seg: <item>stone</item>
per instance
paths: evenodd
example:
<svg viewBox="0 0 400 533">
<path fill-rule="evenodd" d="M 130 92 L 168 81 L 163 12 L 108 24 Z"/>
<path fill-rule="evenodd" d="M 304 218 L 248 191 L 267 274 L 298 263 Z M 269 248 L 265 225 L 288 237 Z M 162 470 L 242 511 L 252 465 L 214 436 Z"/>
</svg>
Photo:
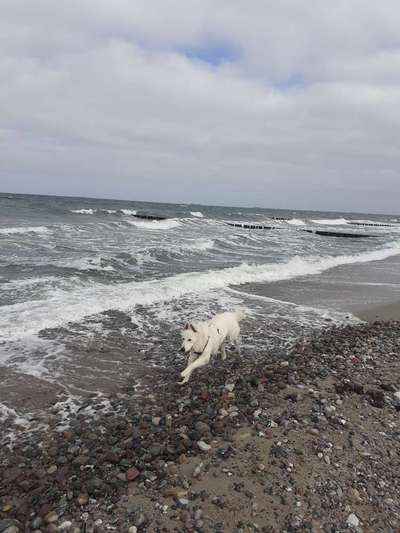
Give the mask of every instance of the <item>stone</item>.
<svg viewBox="0 0 400 533">
<path fill-rule="evenodd" d="M 396 407 L 400 407 L 400 391 L 396 391 L 398 392 L 395 392 L 393 396 L 394 396 L 394 403 Z"/>
<path fill-rule="evenodd" d="M 198 448 L 202 451 L 205 452 L 210 450 L 211 448 L 212 447 L 203 441 L 198 441 L 197 444 Z"/>
<path fill-rule="evenodd" d="M 49 474 L 53 474 L 57 471 L 58 467 L 55 465 L 50 466 L 47 470 L 48 475 Z"/>
<path fill-rule="evenodd" d="M 161 417 L 156 416 L 158 417 L 152 417 L 152 422 L 154 426 L 159 426 L 161 421 Z"/>
<path fill-rule="evenodd" d="M 347 518 L 346 522 L 349 527 L 353 527 L 355 528 L 359 526 L 359 520 L 357 516 L 353 513 L 351 513 Z"/>
<path fill-rule="evenodd" d="M 233 383 L 229 383 L 225 385 L 225 389 L 230 392 L 232 392 L 234 390 L 235 386 L 235 384 Z"/>
<path fill-rule="evenodd" d="M 88 496 L 85 494 L 80 494 L 77 499 L 78 504 L 81 506 L 83 506 L 87 504 L 88 502 Z"/>
<path fill-rule="evenodd" d="M 33 529 L 39 529 L 43 522 L 43 521 L 42 517 L 38 516 L 32 521 L 32 525 Z"/>
<path fill-rule="evenodd" d="M 139 472 L 135 467 L 132 467 L 128 469 L 126 473 L 126 479 L 129 481 L 133 481 L 138 477 L 140 473 Z"/>
<path fill-rule="evenodd" d="M 137 533 L 137 527 L 135 526 L 131 526 L 130 528 L 129 526 L 128 533 Z"/>
<path fill-rule="evenodd" d="M 62 522 L 58 528 L 59 531 L 70 531 L 70 530 L 72 526 L 72 522 L 70 521 L 64 521 L 63 524 Z"/>
<path fill-rule="evenodd" d="M 51 511 L 45 515 L 44 519 L 47 524 L 50 524 L 56 522 L 58 519 L 59 518 L 57 513 L 53 511 Z"/>
<path fill-rule="evenodd" d="M 3 519 L 5 520 L 0 520 L 0 532 L 3 533 L 17 533 L 22 532 L 22 525 L 19 521 L 12 519 Z"/>
<path fill-rule="evenodd" d="M 195 427 L 196 431 L 203 435 L 210 432 L 210 426 L 207 424 L 201 421 L 197 422 L 196 421 Z"/>
</svg>

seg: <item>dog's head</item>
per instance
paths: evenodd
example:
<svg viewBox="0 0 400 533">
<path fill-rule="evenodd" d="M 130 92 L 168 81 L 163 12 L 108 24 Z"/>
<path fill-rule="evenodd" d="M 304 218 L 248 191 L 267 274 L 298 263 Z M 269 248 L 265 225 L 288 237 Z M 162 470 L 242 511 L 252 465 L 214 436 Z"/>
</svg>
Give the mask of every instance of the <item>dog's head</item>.
<svg viewBox="0 0 400 533">
<path fill-rule="evenodd" d="M 181 333 L 182 341 L 181 351 L 185 353 L 189 353 L 191 351 L 200 351 L 203 349 L 203 345 L 202 341 L 203 337 L 201 325 L 199 322 L 196 321 L 186 322 L 184 329 Z"/>
</svg>

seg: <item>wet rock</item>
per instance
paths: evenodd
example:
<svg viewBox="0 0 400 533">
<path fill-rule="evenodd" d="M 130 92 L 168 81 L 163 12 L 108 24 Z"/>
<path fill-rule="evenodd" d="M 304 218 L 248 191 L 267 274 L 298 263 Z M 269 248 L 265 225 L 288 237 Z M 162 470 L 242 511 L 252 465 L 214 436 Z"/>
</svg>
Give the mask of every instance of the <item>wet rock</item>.
<svg viewBox="0 0 400 533">
<path fill-rule="evenodd" d="M 48 524 L 54 523 L 54 522 L 58 521 L 59 516 L 58 515 L 55 511 L 51 511 L 45 515 L 44 518 L 45 522 Z"/>
</svg>

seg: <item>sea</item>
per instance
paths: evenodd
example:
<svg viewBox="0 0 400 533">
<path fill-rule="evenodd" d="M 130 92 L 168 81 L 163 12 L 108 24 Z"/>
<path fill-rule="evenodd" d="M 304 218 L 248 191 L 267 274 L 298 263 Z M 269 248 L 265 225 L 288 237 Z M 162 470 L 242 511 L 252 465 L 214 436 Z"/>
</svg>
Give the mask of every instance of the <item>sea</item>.
<svg viewBox="0 0 400 533">
<path fill-rule="evenodd" d="M 337 294 L 330 298 L 315 289 L 315 281 L 325 279 L 328 272 L 342 272 L 341 283 L 371 284 L 371 279 L 365 280 L 365 270 L 389 260 L 389 269 L 395 270 L 389 259 L 400 255 L 400 218 L 395 215 L 383 215 L 208 206 L 191 204 L 167 204 L 130 201 L 0 193 L 0 376 L 3 382 L 0 393 L 0 420 L 17 419 L 45 406 L 47 401 L 68 403 L 91 394 L 103 395 L 120 390 L 128 377 L 139 384 L 157 370 L 168 367 L 177 372 L 185 364 L 179 353 L 179 331 L 188 319 L 206 319 L 216 312 L 241 308 L 247 316 L 243 326 L 243 354 L 249 356 L 255 350 L 287 349 L 300 335 L 335 324 L 357 322 L 357 318 L 343 306 Z M 306 280 L 314 282 L 313 300 L 300 296 L 307 288 Z M 399 289 L 398 281 L 386 284 L 384 275 L 382 285 L 389 285 L 390 291 Z"/>
</svg>

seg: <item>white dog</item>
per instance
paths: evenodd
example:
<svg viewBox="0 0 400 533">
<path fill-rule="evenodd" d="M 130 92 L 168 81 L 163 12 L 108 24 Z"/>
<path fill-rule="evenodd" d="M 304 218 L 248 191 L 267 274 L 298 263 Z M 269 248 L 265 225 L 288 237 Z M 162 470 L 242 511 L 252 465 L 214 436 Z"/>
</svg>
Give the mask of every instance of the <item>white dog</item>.
<svg viewBox="0 0 400 533">
<path fill-rule="evenodd" d="M 223 361 L 226 357 L 225 344 L 226 341 L 234 342 L 240 354 L 239 338 L 240 332 L 239 322 L 244 318 L 244 314 L 240 311 L 228 312 L 218 314 L 208 321 L 192 321 L 187 323 L 181 334 L 183 342 L 180 350 L 189 355 L 187 366 L 185 370 L 181 372 L 182 380 L 180 384 L 186 383 L 195 369 L 205 365 L 209 362 L 211 355 L 217 354 L 220 350 Z"/>
</svg>

